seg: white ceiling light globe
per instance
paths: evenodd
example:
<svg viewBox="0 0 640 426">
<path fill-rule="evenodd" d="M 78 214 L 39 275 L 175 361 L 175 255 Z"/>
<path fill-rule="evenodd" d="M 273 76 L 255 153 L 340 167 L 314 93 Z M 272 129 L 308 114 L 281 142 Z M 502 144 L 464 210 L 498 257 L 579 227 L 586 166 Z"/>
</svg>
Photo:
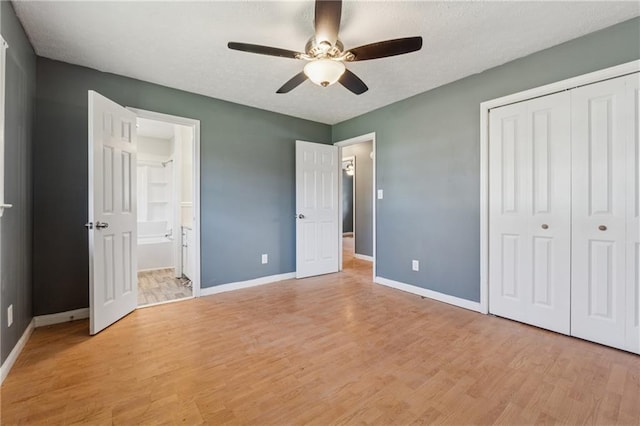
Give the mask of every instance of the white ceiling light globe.
<svg viewBox="0 0 640 426">
<path fill-rule="evenodd" d="M 316 84 L 325 87 L 336 83 L 345 71 L 345 66 L 342 62 L 329 59 L 319 59 L 309 62 L 304 68 L 304 72 L 311 81 Z"/>
</svg>

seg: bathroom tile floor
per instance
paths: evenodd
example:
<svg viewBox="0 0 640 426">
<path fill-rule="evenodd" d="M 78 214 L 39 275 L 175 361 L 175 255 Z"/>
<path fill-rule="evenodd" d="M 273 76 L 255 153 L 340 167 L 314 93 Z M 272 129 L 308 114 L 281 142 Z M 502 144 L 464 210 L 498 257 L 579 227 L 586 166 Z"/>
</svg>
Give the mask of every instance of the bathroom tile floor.
<svg viewBox="0 0 640 426">
<path fill-rule="evenodd" d="M 192 295 L 192 290 L 190 281 L 185 278 L 175 278 L 173 268 L 150 271 L 138 272 L 138 305 L 140 306 L 155 303 L 169 301 L 193 296 Z"/>
</svg>

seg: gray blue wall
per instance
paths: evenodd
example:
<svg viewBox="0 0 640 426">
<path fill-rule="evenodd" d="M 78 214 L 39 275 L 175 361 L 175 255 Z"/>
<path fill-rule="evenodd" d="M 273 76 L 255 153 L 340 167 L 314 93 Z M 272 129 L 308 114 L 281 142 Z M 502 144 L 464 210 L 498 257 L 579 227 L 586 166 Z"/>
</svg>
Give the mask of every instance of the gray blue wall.
<svg viewBox="0 0 640 426">
<path fill-rule="evenodd" d="M 637 18 L 508 63 L 333 126 L 333 140 L 338 141 L 376 131 L 377 188 L 384 190 L 384 200 L 377 200 L 377 275 L 473 301 L 480 300 L 479 173 L 479 104 L 484 101 L 638 59 L 640 55 L 640 19 Z M 411 259 L 420 260 L 420 272 L 411 272 Z"/>
<path fill-rule="evenodd" d="M 42 58 L 37 59 L 37 101 L 34 160 L 34 314 L 39 315 L 88 307 L 88 263 L 87 232 L 83 225 L 87 220 L 87 90 L 94 90 L 122 105 L 201 120 L 201 214 L 202 288 L 294 271 L 295 267 L 295 139 L 330 143 L 330 126 L 214 99 L 82 67 Z M 261 253 L 269 254 L 269 264 L 261 265 Z"/>
<path fill-rule="evenodd" d="M 1 359 L 3 363 L 32 319 L 32 190 L 32 171 L 31 166 L 32 144 L 32 129 L 35 93 L 36 56 L 9 2 L 3 0 L 0 4 L 1 22 L 0 26 L 2 35 L 8 44 L 6 68 L 5 145 L 5 202 L 13 204 L 13 208 L 6 210 L 0 221 L 0 282 L 2 301 L 0 308 Z M 7 328 L 7 306 L 13 305 L 13 324 Z"/>
<path fill-rule="evenodd" d="M 343 148 L 342 153 L 343 158 L 353 156 L 356 158 L 355 165 L 355 229 L 355 253 L 368 256 L 373 256 L 373 209 L 372 205 L 373 197 L 373 161 L 370 155 L 373 149 L 373 142 L 364 142 L 357 144 L 348 146 Z"/>
</svg>

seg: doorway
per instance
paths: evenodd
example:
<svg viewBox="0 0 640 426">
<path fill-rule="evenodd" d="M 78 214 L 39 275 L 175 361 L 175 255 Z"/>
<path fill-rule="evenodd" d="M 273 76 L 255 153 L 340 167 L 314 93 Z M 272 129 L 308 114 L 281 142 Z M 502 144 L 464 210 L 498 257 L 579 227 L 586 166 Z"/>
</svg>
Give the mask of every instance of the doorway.
<svg viewBox="0 0 640 426">
<path fill-rule="evenodd" d="M 194 132 L 192 127 L 160 120 L 138 117 L 136 122 L 137 132 L 137 162 L 136 167 L 137 189 L 137 246 L 138 306 L 140 307 L 184 299 L 193 297 L 193 256 L 188 255 L 193 243 L 193 162 Z"/>
<path fill-rule="evenodd" d="M 138 156 L 137 172 L 138 224 L 138 308 L 147 307 L 197 297 L 200 291 L 199 184 L 199 142 L 200 138 L 199 121 L 143 110 L 127 108 L 137 114 Z"/>
<path fill-rule="evenodd" d="M 372 269 L 372 273 L 375 278 L 375 198 L 376 193 L 375 184 L 375 132 L 336 143 L 340 150 L 341 170 L 339 182 L 340 204 L 340 239 L 341 244 L 340 257 L 340 270 L 359 269 Z"/>
</svg>

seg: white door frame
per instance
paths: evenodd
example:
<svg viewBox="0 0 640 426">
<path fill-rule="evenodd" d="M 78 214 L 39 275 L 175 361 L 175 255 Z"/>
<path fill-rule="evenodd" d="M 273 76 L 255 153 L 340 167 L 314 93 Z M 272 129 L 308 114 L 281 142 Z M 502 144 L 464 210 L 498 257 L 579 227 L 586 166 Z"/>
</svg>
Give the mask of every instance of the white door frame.
<svg viewBox="0 0 640 426">
<path fill-rule="evenodd" d="M 3 211 L 9 205 L 5 204 L 4 195 L 4 154 L 5 102 L 5 66 L 6 50 L 9 46 L 0 35 L 0 218 L 2 217 Z M 1 385 L 5 377 L 4 371 L 0 370 L 0 385 Z M 5 323 L 3 315 L 0 315 L 0 328 Z M 2 306 L 2 297 L 0 291 L 0 306 Z M 0 331 L 0 348 L 1 346 L 1 333 Z M 0 227 L 0 237 L 1 235 L 1 225 Z M 0 265 L 0 271 L 2 266 Z"/>
<path fill-rule="evenodd" d="M 377 199 L 376 195 L 377 191 L 376 166 L 377 161 L 376 148 L 376 132 L 370 133 L 340 141 L 333 144 L 339 148 L 339 158 L 342 159 L 342 149 L 348 146 L 371 141 L 372 143 L 373 160 L 372 183 L 372 223 L 373 259 L 372 278 L 375 282 L 376 272 L 377 237 L 376 234 L 377 225 L 376 212 L 376 203 Z M 342 271 L 342 216 L 343 212 L 342 199 L 342 172 L 340 169 L 339 177 L 339 212 L 340 216 L 339 227 L 340 236 L 339 265 L 339 270 Z M 354 208 L 354 237 L 355 235 L 355 206 Z M 342 162 L 340 162 L 340 168 L 342 167 Z M 355 187 L 355 178 L 354 185 Z"/>
<path fill-rule="evenodd" d="M 489 300 L 489 181 L 489 113 L 491 109 L 563 91 L 640 71 L 640 60 L 636 60 L 627 63 L 575 77 L 513 94 L 480 103 L 480 312 L 488 314 Z"/>
<path fill-rule="evenodd" d="M 5 133 L 5 81 L 6 71 L 5 67 L 6 63 L 6 52 L 8 45 L 0 35 L 0 217 L 2 217 L 5 208 L 11 208 L 12 204 L 5 204 L 4 195 L 4 173 Z"/>
<path fill-rule="evenodd" d="M 126 107 L 140 118 L 155 120 L 190 127 L 193 129 L 193 213 L 193 231 L 195 247 L 194 248 L 194 276 L 190 277 L 192 282 L 193 297 L 200 297 L 201 291 L 201 259 L 200 254 L 201 250 L 200 235 L 201 226 L 200 213 L 200 121 L 198 120 L 145 110 L 130 107 Z M 174 229 L 174 238 L 182 233 Z"/>
</svg>

